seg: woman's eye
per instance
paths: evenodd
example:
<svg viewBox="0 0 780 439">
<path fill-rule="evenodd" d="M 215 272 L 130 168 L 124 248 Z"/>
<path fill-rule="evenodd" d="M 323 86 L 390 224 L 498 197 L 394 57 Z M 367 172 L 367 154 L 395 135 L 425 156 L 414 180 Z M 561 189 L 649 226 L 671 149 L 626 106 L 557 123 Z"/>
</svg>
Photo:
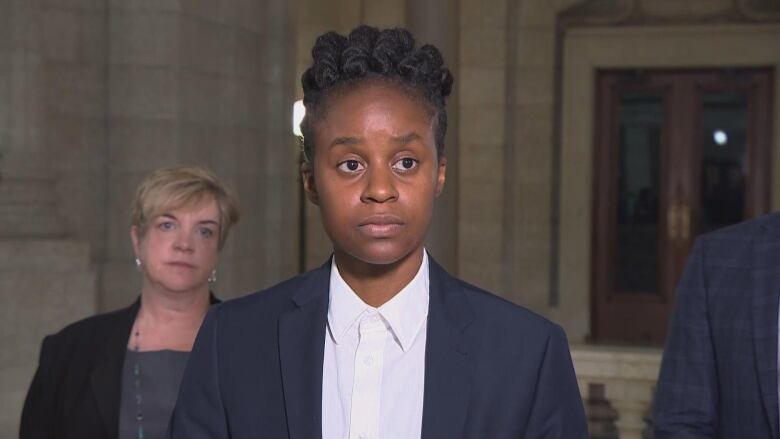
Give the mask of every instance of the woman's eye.
<svg viewBox="0 0 780 439">
<path fill-rule="evenodd" d="M 339 169 L 345 172 L 352 173 L 357 172 L 363 169 L 363 165 L 356 160 L 347 160 L 339 164 Z"/>
<path fill-rule="evenodd" d="M 158 228 L 162 230 L 171 230 L 174 228 L 174 224 L 172 222 L 168 221 L 165 221 L 158 224 Z"/>
<path fill-rule="evenodd" d="M 214 231 L 212 229 L 208 228 L 201 228 L 200 230 L 200 234 L 204 237 L 210 237 L 214 235 Z"/>
<path fill-rule="evenodd" d="M 393 168 L 400 171 L 408 171 L 413 169 L 417 166 L 418 162 L 416 159 L 406 157 L 399 160 L 393 164 Z"/>
</svg>

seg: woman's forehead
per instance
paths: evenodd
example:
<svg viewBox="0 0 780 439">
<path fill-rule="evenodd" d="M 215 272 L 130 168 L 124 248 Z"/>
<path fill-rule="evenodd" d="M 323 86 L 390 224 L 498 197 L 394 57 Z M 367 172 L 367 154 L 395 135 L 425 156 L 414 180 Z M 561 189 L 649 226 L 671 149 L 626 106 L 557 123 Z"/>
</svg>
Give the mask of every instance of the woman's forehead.
<svg viewBox="0 0 780 439">
<path fill-rule="evenodd" d="M 197 193 L 184 197 L 170 197 L 158 199 L 157 203 L 153 203 L 150 207 L 148 214 L 150 219 L 158 217 L 162 215 L 169 215 L 177 213 L 197 213 L 201 215 L 214 215 L 219 216 L 219 211 L 215 196 L 207 191 Z"/>
<path fill-rule="evenodd" d="M 423 92 L 411 85 L 392 78 L 378 77 L 369 76 L 360 80 L 347 82 L 331 89 L 326 92 L 322 101 L 323 116 L 326 114 L 329 107 L 342 101 L 346 98 L 355 98 L 364 95 L 379 95 L 397 97 L 403 97 L 414 102 L 426 110 L 432 113 L 434 112 L 434 105 L 426 99 Z"/>
<path fill-rule="evenodd" d="M 336 128 L 345 129 L 349 127 L 356 128 L 366 128 L 374 126 L 388 128 L 392 126 L 398 135 L 406 134 L 408 127 L 430 126 L 433 114 L 423 102 L 396 88 L 382 85 L 374 85 L 360 88 L 333 98 L 329 103 L 328 110 L 315 126 L 315 131 L 319 131 Z"/>
</svg>

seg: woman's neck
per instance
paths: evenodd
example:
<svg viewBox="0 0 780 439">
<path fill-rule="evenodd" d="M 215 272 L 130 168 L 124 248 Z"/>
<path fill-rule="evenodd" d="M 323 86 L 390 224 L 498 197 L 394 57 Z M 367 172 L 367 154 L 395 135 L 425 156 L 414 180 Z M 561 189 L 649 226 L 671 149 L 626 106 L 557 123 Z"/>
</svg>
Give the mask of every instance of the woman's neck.
<svg viewBox="0 0 780 439">
<path fill-rule="evenodd" d="M 153 290 L 144 289 L 141 295 L 141 304 L 128 345 L 131 349 L 137 345 L 139 350 L 146 351 L 171 349 L 169 350 L 187 351 L 191 350 L 195 337 L 210 304 L 208 289 L 198 294 L 185 293 L 161 294 Z"/>
<path fill-rule="evenodd" d="M 421 247 L 395 263 L 382 265 L 366 263 L 342 252 L 335 251 L 335 259 L 340 275 L 349 286 L 360 298 L 364 302 L 373 307 L 379 307 L 390 300 L 407 285 L 410 283 L 419 270 L 423 260 L 424 249 Z"/>
</svg>

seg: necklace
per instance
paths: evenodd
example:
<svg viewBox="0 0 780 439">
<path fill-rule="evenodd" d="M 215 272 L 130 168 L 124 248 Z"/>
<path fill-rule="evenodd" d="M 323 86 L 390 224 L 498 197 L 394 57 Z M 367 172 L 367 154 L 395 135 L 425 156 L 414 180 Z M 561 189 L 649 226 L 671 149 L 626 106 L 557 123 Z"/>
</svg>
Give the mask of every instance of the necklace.
<svg viewBox="0 0 780 439">
<path fill-rule="evenodd" d="M 134 335 L 134 344 L 133 348 L 135 355 L 133 369 L 133 386 L 135 390 L 136 415 L 138 439 L 144 439 L 144 437 L 142 403 L 143 399 L 142 394 L 141 367 L 140 362 L 140 332 L 136 323 L 133 335 Z"/>
</svg>

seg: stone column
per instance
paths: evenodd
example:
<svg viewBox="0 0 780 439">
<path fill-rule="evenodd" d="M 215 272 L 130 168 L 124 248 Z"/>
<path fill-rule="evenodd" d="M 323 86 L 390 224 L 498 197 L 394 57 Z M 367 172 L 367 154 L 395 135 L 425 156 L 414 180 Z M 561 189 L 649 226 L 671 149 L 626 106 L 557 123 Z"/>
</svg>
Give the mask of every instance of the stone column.
<svg viewBox="0 0 780 439">
<path fill-rule="evenodd" d="M 56 202 L 52 185 L 53 179 L 46 165 L 44 142 L 43 70 L 41 40 L 41 16 L 38 2 L 31 0 L 12 0 L 3 2 L 0 6 L 0 99 L 0 239 L 28 237 L 44 238 L 64 236 L 65 226 L 56 216 Z"/>
<path fill-rule="evenodd" d="M 51 146 L 46 140 L 54 138 L 46 117 L 46 97 L 50 84 L 44 79 L 47 72 L 42 39 L 44 11 L 37 0 L 0 0 L 0 347 L 0 438 L 17 437 L 22 405 L 36 365 L 42 338 L 61 329 L 64 325 L 95 312 L 95 275 L 90 263 L 88 243 L 65 238 L 66 226 L 58 212 L 56 191 L 50 166 Z"/>
<path fill-rule="evenodd" d="M 438 0 L 422 1 L 408 0 L 406 6 L 407 26 L 414 35 L 418 44 L 431 43 L 441 49 L 446 64 L 456 78 L 456 84 L 447 104 L 448 125 L 445 143 L 445 151 L 447 159 L 447 178 L 444 191 L 437 201 L 432 222 L 428 234 L 426 245 L 433 256 L 449 271 L 454 274 L 458 274 L 458 181 L 459 177 L 458 112 L 459 104 L 457 95 L 459 39 L 459 2 L 452 0 Z"/>
<path fill-rule="evenodd" d="M 130 204 L 135 188 L 145 175 L 155 168 L 178 163 L 180 134 L 177 122 L 179 83 L 177 79 L 180 61 L 179 40 L 182 24 L 179 2 L 129 2 L 118 0 L 109 0 L 106 7 L 107 53 L 106 57 L 108 102 L 106 113 L 108 135 L 105 219 L 106 223 L 105 256 L 101 261 L 102 273 L 98 305 L 101 312 L 126 306 L 139 294 L 140 277 L 133 263 L 133 253 L 130 241 Z M 203 90 L 201 95 L 208 96 L 210 90 Z M 203 53 L 210 48 L 204 45 Z"/>
<path fill-rule="evenodd" d="M 100 304 L 104 311 L 126 305 L 139 293 L 140 281 L 132 263 L 133 255 L 129 237 L 129 205 L 135 186 L 153 169 L 178 164 L 198 164 L 212 169 L 238 196 L 242 214 L 239 224 L 233 229 L 220 256 L 215 292 L 223 299 L 238 296 L 289 277 L 297 270 L 297 171 L 295 165 L 296 151 L 290 125 L 293 96 L 294 42 L 291 3 L 283 0 L 216 0 L 205 2 L 131 2 L 111 0 L 109 4 L 109 166 L 108 241 Z"/>
<path fill-rule="evenodd" d="M 296 43 L 294 22 L 296 14 L 295 3 L 287 0 L 265 0 L 265 13 L 257 17 L 263 49 L 258 55 L 261 96 L 257 96 L 261 112 L 252 116 L 258 118 L 261 135 L 257 143 L 259 150 L 259 165 L 256 170 L 259 181 L 255 189 L 259 195 L 258 200 L 246 200 L 260 204 L 259 209 L 256 244 L 261 251 L 262 272 L 259 286 L 267 287 L 298 272 L 300 228 L 299 217 L 299 190 L 298 143 L 291 130 L 291 123 L 295 89 L 300 82 L 295 75 Z"/>
</svg>

